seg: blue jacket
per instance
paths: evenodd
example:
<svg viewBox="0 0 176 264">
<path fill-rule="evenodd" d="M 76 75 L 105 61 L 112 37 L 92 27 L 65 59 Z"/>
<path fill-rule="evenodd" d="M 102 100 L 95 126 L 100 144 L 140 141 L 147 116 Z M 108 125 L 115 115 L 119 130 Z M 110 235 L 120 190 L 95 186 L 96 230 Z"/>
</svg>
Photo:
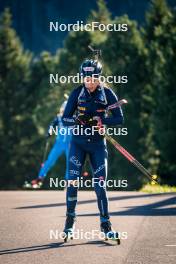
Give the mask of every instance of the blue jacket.
<svg viewBox="0 0 176 264">
<path fill-rule="evenodd" d="M 52 122 L 51 122 L 49 127 L 48 130 L 49 132 L 51 125 L 55 130 L 57 126 L 58 128 L 57 132 L 58 132 L 56 139 L 56 141 L 59 141 L 60 143 L 63 142 L 61 143 L 67 145 L 65 146 L 69 145 L 70 139 L 71 139 L 71 135 L 69 133 L 68 135 L 67 129 L 68 128 L 64 126 L 62 120 L 61 116 L 59 115 L 57 115 Z M 65 131 L 65 133 L 62 132 L 61 134 L 61 129 L 64 129 Z"/>
<path fill-rule="evenodd" d="M 88 89 L 83 85 L 82 85 L 77 88 L 73 90 L 73 91 L 69 97 L 64 113 L 62 117 L 63 125 L 66 126 L 71 126 L 75 125 L 75 120 L 77 115 L 84 114 L 91 117 L 99 116 L 101 118 L 103 126 L 104 125 L 119 125 L 123 123 L 123 115 L 122 110 L 120 107 L 116 108 L 110 110 L 111 114 L 112 115 L 109 115 L 108 106 L 112 105 L 118 102 L 118 99 L 114 92 L 109 88 L 100 86 L 92 93 L 90 93 Z"/>
</svg>

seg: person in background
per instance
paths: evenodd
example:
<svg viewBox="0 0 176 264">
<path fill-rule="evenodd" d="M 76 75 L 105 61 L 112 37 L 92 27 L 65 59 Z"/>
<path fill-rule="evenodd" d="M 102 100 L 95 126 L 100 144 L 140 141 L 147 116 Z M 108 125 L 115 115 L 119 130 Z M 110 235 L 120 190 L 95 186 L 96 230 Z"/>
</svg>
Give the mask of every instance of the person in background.
<svg viewBox="0 0 176 264">
<path fill-rule="evenodd" d="M 66 158 L 66 166 L 65 179 L 67 179 L 68 175 L 68 156 L 70 141 L 71 137 L 72 136 L 67 133 L 60 133 L 60 129 L 64 128 L 62 121 L 62 117 L 67 101 L 64 101 L 64 102 L 60 108 L 59 112 L 52 122 L 51 123 L 49 127 L 47 137 L 51 137 L 51 127 L 56 128 L 57 125 L 58 127 L 58 134 L 56 138 L 55 142 L 49 154 L 48 153 L 48 158 L 41 165 L 40 171 L 39 171 L 37 179 L 32 180 L 31 182 L 32 188 L 37 189 L 37 188 L 41 188 L 44 179 L 55 164 L 56 162 L 62 154 L 65 154 Z"/>
</svg>

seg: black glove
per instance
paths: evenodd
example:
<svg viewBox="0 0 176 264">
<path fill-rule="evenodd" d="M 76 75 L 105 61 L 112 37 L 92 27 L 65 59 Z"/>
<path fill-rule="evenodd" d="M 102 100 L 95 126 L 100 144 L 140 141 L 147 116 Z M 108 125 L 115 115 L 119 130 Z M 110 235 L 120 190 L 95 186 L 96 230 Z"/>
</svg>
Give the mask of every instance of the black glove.
<svg viewBox="0 0 176 264">
<path fill-rule="evenodd" d="M 96 119 L 94 119 L 88 115 L 80 115 L 76 118 L 75 123 L 77 125 L 84 125 L 93 126 L 97 126 L 98 122 L 98 120 Z"/>
<path fill-rule="evenodd" d="M 87 125 L 92 126 L 97 126 L 98 122 L 98 121 L 92 118 L 90 118 L 87 123 Z"/>
<path fill-rule="evenodd" d="M 75 120 L 75 124 L 78 125 L 86 125 L 87 123 L 90 118 L 89 116 L 85 115 L 78 115 Z"/>
<path fill-rule="evenodd" d="M 51 137 L 51 133 L 50 135 L 49 131 L 48 129 L 46 136 L 45 135 L 46 139 L 47 139 Z"/>
<path fill-rule="evenodd" d="M 56 127 L 59 123 L 59 120 L 57 115 L 52 122 L 51 122 L 47 131 L 46 138 L 49 138 L 52 134 L 50 132 L 51 129 L 49 128 L 52 127 L 55 129 Z"/>
</svg>

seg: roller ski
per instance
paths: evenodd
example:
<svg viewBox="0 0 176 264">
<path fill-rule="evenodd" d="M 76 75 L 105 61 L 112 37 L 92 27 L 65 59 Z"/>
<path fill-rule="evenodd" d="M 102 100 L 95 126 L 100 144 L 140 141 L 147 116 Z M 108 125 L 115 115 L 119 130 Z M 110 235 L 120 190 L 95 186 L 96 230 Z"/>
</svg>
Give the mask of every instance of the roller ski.
<svg viewBox="0 0 176 264">
<path fill-rule="evenodd" d="M 43 179 L 39 178 L 35 179 L 31 181 L 31 185 L 32 189 L 40 189 L 42 187 L 43 183 Z"/>
<path fill-rule="evenodd" d="M 65 223 L 65 227 L 63 233 L 65 234 L 63 235 L 64 241 L 65 243 L 70 240 L 73 240 L 74 234 L 74 225 L 76 217 L 71 215 L 67 215 L 66 221 Z"/>
<path fill-rule="evenodd" d="M 120 244 L 120 240 L 118 232 L 116 232 L 112 230 L 110 221 L 105 221 L 107 222 L 102 222 L 100 228 L 101 226 L 101 233 L 102 231 L 104 233 L 105 241 L 111 240 L 109 241 L 115 241 L 119 246 Z"/>
</svg>

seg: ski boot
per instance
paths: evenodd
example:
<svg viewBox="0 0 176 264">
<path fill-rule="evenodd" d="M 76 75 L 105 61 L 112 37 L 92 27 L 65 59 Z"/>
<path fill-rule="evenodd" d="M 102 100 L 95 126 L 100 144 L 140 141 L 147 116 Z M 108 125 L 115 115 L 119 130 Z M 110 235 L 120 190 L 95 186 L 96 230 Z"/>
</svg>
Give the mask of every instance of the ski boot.
<svg viewBox="0 0 176 264">
<path fill-rule="evenodd" d="M 101 232 L 103 232 L 105 236 L 105 241 L 109 240 L 116 241 L 119 246 L 120 244 L 120 240 L 118 232 L 116 232 L 112 230 L 110 221 L 109 220 L 105 222 L 102 222 L 100 226 L 101 230 Z"/>
<path fill-rule="evenodd" d="M 67 215 L 65 225 L 64 232 L 63 230 L 64 234 L 64 236 L 63 236 L 65 244 L 70 238 L 72 240 L 73 238 L 74 224 L 76 217 L 72 215 L 68 214 Z"/>
</svg>

